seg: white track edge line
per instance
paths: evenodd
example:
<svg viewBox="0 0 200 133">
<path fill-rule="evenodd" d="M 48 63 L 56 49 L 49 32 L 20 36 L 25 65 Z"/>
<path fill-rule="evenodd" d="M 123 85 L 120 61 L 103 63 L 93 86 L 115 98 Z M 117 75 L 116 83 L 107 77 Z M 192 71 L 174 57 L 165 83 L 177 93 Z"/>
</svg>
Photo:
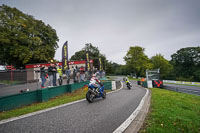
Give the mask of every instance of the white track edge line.
<svg viewBox="0 0 200 133">
<path fill-rule="evenodd" d="M 140 111 L 142 107 L 144 104 L 144 102 L 149 93 L 149 90 L 145 88 L 147 90 L 145 95 L 143 97 L 140 103 L 133 113 L 117 128 L 113 133 L 121 133 L 125 131 L 128 126 L 129 126 L 136 117 Z"/>
<path fill-rule="evenodd" d="M 82 99 L 80 100 L 79 100 L 72 102 L 60 105 L 53 107 L 38 111 L 31 113 L 30 113 L 23 115 L 7 119 L 3 120 L 0 121 L 0 125 L 6 123 L 17 120 L 21 119 L 35 115 L 43 113 L 49 111 L 59 108 L 67 106 L 73 104 L 81 102 L 86 100 L 87 99 Z M 121 88 L 117 90 L 107 93 L 108 94 L 116 92 L 122 89 L 123 87 L 123 85 L 121 81 L 120 80 L 121 84 Z"/>
</svg>

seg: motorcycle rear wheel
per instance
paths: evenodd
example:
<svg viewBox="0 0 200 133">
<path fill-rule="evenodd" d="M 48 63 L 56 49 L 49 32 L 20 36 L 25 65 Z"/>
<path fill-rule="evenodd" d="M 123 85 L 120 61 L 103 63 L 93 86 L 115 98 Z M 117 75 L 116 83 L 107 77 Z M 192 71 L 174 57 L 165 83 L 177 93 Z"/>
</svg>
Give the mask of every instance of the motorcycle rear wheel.
<svg viewBox="0 0 200 133">
<path fill-rule="evenodd" d="M 106 92 L 104 90 L 103 93 L 102 98 L 105 99 L 106 97 Z"/>
<path fill-rule="evenodd" d="M 128 84 L 127 86 L 130 91 L 131 87 L 130 84 L 129 86 Z"/>
</svg>

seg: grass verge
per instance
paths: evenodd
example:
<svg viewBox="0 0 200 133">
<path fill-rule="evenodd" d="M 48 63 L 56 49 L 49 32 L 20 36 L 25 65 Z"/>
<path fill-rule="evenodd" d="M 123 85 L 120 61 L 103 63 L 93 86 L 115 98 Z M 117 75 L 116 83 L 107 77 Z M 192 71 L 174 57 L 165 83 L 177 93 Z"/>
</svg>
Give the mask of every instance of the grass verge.
<svg viewBox="0 0 200 133">
<path fill-rule="evenodd" d="M 128 76 L 129 80 L 133 80 L 140 81 L 140 79 L 129 77 Z"/>
<path fill-rule="evenodd" d="M 76 92 L 71 93 L 67 93 L 60 96 L 58 96 L 49 100 L 49 101 L 41 103 L 35 103 L 28 106 L 26 106 L 12 110 L 8 111 L 0 112 L 0 120 L 7 119 L 9 118 L 18 116 L 37 111 L 45 109 L 52 107 L 53 107 L 63 104 L 71 102 L 82 99 L 84 99 L 86 95 L 87 90 L 83 88 L 81 89 L 74 91 Z M 111 90 L 106 90 L 106 92 L 108 92 Z"/>
<path fill-rule="evenodd" d="M 200 96 L 196 96 L 187 94 L 179 93 L 171 91 L 161 89 L 153 88 L 152 90 L 151 88 L 152 94 L 152 95 L 150 111 L 140 131 L 140 133 L 200 133 Z"/>
</svg>

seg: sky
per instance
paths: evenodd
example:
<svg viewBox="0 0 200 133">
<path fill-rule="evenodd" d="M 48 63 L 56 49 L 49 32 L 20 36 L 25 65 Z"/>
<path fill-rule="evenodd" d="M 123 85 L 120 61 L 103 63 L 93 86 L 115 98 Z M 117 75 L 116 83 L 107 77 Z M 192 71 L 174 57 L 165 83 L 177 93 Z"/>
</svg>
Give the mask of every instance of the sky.
<svg viewBox="0 0 200 133">
<path fill-rule="evenodd" d="M 46 24 L 51 25 L 53 29 L 55 29 L 59 39 L 58 43 L 59 47 L 56 52 L 54 59 L 61 60 L 61 53 L 63 44 L 68 40 L 69 48 L 69 58 L 84 47 L 86 43 L 92 43 L 92 45 L 98 47 L 101 53 L 105 54 L 106 58 L 110 61 L 120 64 L 125 64 L 124 57 L 131 46 L 139 46 L 145 48 L 145 54 L 150 58 L 158 54 L 162 54 L 167 60 L 171 60 L 171 55 L 181 48 L 190 47 L 195 47 L 200 46 L 200 0 L 0 0 L 0 5 L 4 4 L 11 7 L 15 7 L 25 13 L 34 16 L 35 19 L 41 20 Z"/>
</svg>

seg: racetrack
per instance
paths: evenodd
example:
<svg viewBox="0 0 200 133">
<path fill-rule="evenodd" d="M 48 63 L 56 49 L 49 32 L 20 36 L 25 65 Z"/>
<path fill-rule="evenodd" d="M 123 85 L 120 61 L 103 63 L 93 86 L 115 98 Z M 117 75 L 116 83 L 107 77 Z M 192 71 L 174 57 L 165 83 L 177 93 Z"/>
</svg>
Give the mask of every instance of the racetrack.
<svg viewBox="0 0 200 133">
<path fill-rule="evenodd" d="M 119 91 L 109 94 L 105 100 L 101 99 L 97 99 L 94 103 L 89 103 L 85 100 L 80 102 L 63 107 L 59 108 L 46 112 L 35 115 L 21 119 L 20 119 L 6 123 L 0 125 L 0 132 L 3 133 L 16 132 L 14 133 L 29 132 L 34 132 L 32 133 L 40 132 L 44 133 L 51 132 L 68 132 L 83 133 L 81 132 L 90 133 L 111 133 L 127 119 L 130 115 L 137 107 L 140 101 L 145 94 L 146 90 L 135 85 L 129 90 L 125 87 Z"/>
</svg>

